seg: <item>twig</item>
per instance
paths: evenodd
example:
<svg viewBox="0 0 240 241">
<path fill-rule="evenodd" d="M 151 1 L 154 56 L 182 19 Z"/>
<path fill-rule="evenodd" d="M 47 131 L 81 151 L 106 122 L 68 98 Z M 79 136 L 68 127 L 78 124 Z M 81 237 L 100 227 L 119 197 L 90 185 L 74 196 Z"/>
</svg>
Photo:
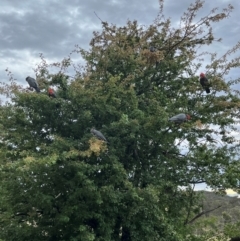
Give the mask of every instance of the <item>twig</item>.
<svg viewBox="0 0 240 241">
<path fill-rule="evenodd" d="M 102 24 L 110 35 L 113 37 L 113 36 L 109 27 L 108 28 L 108 23 L 103 21 L 102 20 L 96 13 L 94 10 L 94 13 L 99 20 L 100 20 Z"/>
<path fill-rule="evenodd" d="M 99 20 L 103 23 L 106 23 L 104 22 L 103 22 L 101 18 L 97 15 L 95 11 L 94 12 L 94 13 Z"/>
</svg>

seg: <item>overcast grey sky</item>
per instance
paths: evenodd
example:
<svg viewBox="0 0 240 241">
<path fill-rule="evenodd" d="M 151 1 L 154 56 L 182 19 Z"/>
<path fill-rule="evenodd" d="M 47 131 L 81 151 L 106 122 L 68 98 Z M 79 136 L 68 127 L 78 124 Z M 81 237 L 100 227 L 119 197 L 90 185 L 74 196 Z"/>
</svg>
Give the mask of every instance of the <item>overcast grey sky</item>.
<svg viewBox="0 0 240 241">
<path fill-rule="evenodd" d="M 39 53 L 42 53 L 49 62 L 54 61 L 60 61 L 71 52 L 76 44 L 86 49 L 88 48 L 93 31 L 101 30 L 101 23 L 94 14 L 94 10 L 100 16 L 103 21 L 119 25 L 124 25 L 128 19 L 132 20 L 136 19 L 141 24 L 150 25 L 157 15 L 159 7 L 158 0 L 87 0 L 44 0 L 30 1 L 8 0 L 0 0 L 0 81 L 4 82 L 8 80 L 5 70 L 7 67 L 11 70 L 18 82 L 27 86 L 25 79 L 28 75 L 35 77 L 33 70 L 40 61 Z M 223 42 L 212 47 L 220 52 L 224 51 L 229 47 L 237 43 L 240 38 L 240 26 L 239 22 L 240 0 L 219 0 L 217 1 L 206 1 L 204 7 L 200 12 L 199 17 L 205 15 L 214 7 L 222 8 L 231 3 L 235 8 L 230 18 L 218 23 L 214 27 L 214 32 L 217 37 L 223 37 Z M 176 23 L 182 14 L 194 0 L 182 0 L 178 1 L 170 0 L 165 0 L 165 13 L 166 17 L 171 17 L 172 21 Z"/>
</svg>

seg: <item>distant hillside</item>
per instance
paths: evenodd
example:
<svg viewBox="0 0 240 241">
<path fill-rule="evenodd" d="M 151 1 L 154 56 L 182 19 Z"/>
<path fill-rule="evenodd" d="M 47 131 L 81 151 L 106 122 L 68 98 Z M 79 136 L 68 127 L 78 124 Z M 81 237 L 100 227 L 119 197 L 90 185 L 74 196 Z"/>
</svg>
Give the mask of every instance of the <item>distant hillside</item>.
<svg viewBox="0 0 240 241">
<path fill-rule="evenodd" d="M 219 206 L 221 206 L 221 207 L 211 212 L 206 214 L 205 217 L 214 216 L 218 216 L 221 220 L 223 217 L 223 213 L 230 215 L 231 219 L 228 220 L 234 222 L 240 221 L 240 198 L 236 197 L 218 195 L 212 192 L 203 191 L 204 196 L 205 198 L 203 202 L 203 210 L 210 210 L 215 208 Z"/>
<path fill-rule="evenodd" d="M 213 192 L 201 191 L 203 195 L 202 206 L 202 212 L 207 212 L 196 220 L 193 224 L 194 229 L 194 233 L 198 235 L 204 235 L 209 234 L 209 237 L 221 234 L 224 234 L 229 237 L 240 237 L 240 198 L 236 197 L 230 197 L 232 196 L 214 194 Z M 209 211 L 213 209 L 215 211 Z"/>
</svg>

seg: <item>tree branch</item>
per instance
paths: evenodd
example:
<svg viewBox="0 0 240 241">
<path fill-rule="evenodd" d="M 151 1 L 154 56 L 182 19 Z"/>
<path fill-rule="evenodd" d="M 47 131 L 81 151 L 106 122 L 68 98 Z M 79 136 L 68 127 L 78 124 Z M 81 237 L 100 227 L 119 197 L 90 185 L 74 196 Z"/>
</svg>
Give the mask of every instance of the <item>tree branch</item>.
<svg viewBox="0 0 240 241">
<path fill-rule="evenodd" d="M 204 215 L 213 211 L 223 206 L 221 205 L 220 205 L 217 207 L 209 210 L 203 211 L 195 216 L 195 217 L 188 222 L 185 222 L 185 226 L 187 224 L 191 224 L 197 219 L 203 215 Z"/>
<path fill-rule="evenodd" d="M 21 216 L 30 216 L 28 215 L 30 214 L 26 213 L 19 212 L 13 215 L 12 216 L 12 217 Z"/>
<path fill-rule="evenodd" d="M 102 23 L 106 23 L 104 22 L 103 22 L 101 18 L 97 15 L 95 11 L 94 12 L 94 13 L 96 16 L 101 22 Z"/>
<path fill-rule="evenodd" d="M 192 184 L 198 184 L 205 183 L 207 182 L 203 180 L 200 180 L 196 181 L 190 181 L 187 183 Z"/>
</svg>

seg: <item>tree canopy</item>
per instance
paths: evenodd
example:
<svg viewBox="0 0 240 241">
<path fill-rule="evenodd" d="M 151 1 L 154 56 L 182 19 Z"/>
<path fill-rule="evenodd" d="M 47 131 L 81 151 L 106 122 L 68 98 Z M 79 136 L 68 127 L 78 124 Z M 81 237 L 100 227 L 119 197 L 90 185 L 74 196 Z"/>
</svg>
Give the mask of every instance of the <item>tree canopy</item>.
<svg viewBox="0 0 240 241">
<path fill-rule="evenodd" d="M 229 187 L 239 192 L 239 144 L 231 133 L 237 130 L 235 125 L 239 118 L 240 99 L 239 92 L 234 87 L 240 79 L 225 80 L 229 71 L 240 66 L 239 57 L 231 59 L 231 55 L 240 49 L 240 41 L 222 56 L 203 51 L 205 45 L 212 45 L 221 40 L 214 37 L 212 24 L 226 19 L 234 8 L 230 5 L 222 10 L 214 9 L 206 16 L 199 19 L 197 14 L 204 4 L 198 0 L 184 12 L 178 27 L 173 26 L 170 20 L 164 17 L 164 2 L 159 0 L 159 14 L 151 26 L 140 26 L 137 21 L 128 21 L 125 26 L 121 27 L 102 21 L 102 32 L 94 32 L 88 51 L 77 46 L 74 51 L 85 60 L 84 66 L 74 64 L 70 56 L 57 63 L 47 63 L 44 57 L 35 72 L 41 93 L 31 92 L 19 85 L 10 78 L 9 84 L 2 84 L 0 91 L 11 100 L 1 105 L 0 129 L 1 128 L 0 157 L 0 240 L 57 240 L 61 241 L 119 240 L 123 241 L 152 240 L 172 241 L 187 240 L 202 240 L 191 232 L 191 223 L 200 212 L 199 195 L 193 191 L 193 185 L 200 183 L 205 183 L 217 192 L 223 193 Z M 211 85 L 211 93 L 207 95 L 199 82 L 199 73 L 204 68 Z M 169 123 L 169 118 L 180 113 L 185 113 L 191 115 L 191 120 L 180 124 Z M 108 141 L 107 143 L 94 137 L 89 130 L 93 127 L 102 132 Z M 47 93 L 49 86 L 55 89 L 57 98 L 50 98 Z M 74 77 L 68 77 L 68 69 L 73 66 L 75 71 Z M 204 56 L 211 56 L 211 63 L 204 66 Z"/>
</svg>

